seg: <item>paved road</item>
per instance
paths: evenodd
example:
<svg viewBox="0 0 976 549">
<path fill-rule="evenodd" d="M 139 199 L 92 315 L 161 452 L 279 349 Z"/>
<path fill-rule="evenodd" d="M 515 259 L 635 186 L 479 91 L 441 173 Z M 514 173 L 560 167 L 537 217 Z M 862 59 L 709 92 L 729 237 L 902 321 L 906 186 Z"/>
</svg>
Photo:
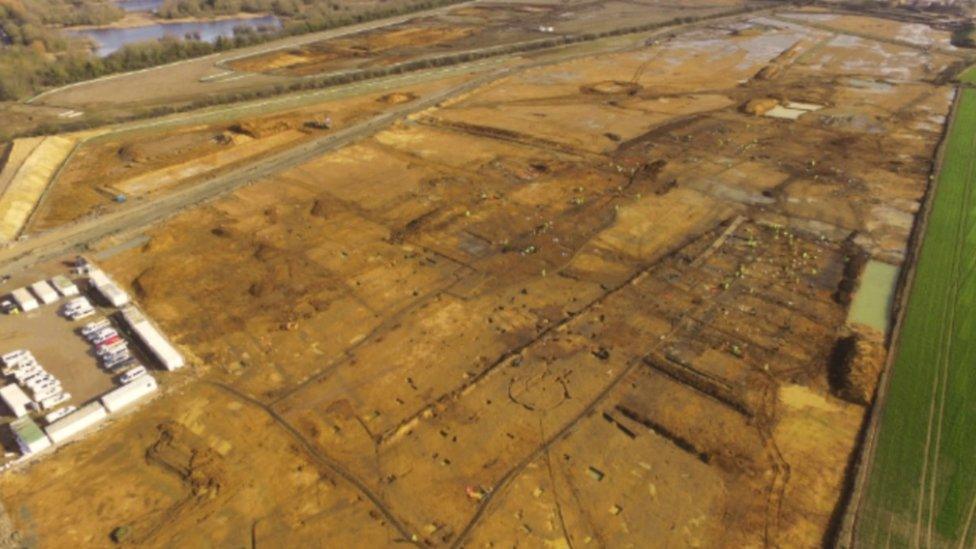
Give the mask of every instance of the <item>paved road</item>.
<svg viewBox="0 0 976 549">
<path fill-rule="evenodd" d="M 145 202 L 137 202 L 118 211 L 49 231 L 11 245 L 0 251 L 0 262 L 5 275 L 44 260 L 67 254 L 82 247 L 88 243 L 122 231 L 134 230 L 154 224 L 188 207 L 200 203 L 261 179 L 307 162 L 318 156 L 368 136 L 411 114 L 431 107 L 447 99 L 468 92 L 510 73 L 512 69 L 505 68 L 495 70 L 467 82 L 379 115 L 363 122 L 281 152 L 254 164 L 244 166 L 181 191 Z"/>
</svg>

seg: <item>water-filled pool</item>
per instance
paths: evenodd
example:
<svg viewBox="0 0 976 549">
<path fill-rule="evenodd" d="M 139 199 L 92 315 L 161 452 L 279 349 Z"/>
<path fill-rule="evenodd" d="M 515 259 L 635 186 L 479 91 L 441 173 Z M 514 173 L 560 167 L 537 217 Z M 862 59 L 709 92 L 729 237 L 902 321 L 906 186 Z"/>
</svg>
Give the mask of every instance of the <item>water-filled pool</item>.
<svg viewBox="0 0 976 549">
<path fill-rule="evenodd" d="M 249 26 L 253 27 L 270 26 L 278 27 L 281 23 L 277 17 L 271 15 L 254 18 L 239 18 L 208 21 L 161 23 L 144 26 L 125 28 L 104 28 L 79 30 L 71 31 L 72 34 L 90 37 L 97 45 L 96 54 L 101 57 L 107 56 L 127 44 L 132 43 L 158 39 L 166 36 L 183 37 L 189 33 L 198 33 L 202 40 L 211 42 L 220 36 L 232 36 L 234 28 L 238 26 Z"/>
</svg>

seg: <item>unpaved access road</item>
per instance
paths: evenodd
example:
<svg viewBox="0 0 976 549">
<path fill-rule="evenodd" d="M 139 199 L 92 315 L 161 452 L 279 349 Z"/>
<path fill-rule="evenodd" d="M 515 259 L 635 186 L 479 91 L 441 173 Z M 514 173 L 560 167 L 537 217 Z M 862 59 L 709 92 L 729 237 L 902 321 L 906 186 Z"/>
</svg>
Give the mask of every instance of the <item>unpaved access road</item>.
<svg viewBox="0 0 976 549">
<path fill-rule="evenodd" d="M 140 100 L 140 95 L 145 95 L 146 99 L 156 96 L 160 88 L 178 87 L 181 94 L 212 93 L 240 87 L 245 79 L 250 84 L 275 83 L 286 79 L 259 74 L 241 73 L 233 80 L 213 79 L 229 71 L 220 65 L 236 59 L 291 48 L 305 44 L 398 24 L 417 17 L 429 16 L 465 5 L 477 3 L 482 0 L 471 0 L 428 10 L 415 12 L 335 29 L 289 37 L 250 47 L 212 54 L 201 57 L 75 83 L 45 91 L 29 99 L 27 103 L 69 107 L 82 107 L 92 102 L 93 97 L 99 98 L 98 102 L 115 102 L 130 103 Z M 118 90 L 126 90 L 121 96 Z"/>
<path fill-rule="evenodd" d="M 140 203 L 113 213 L 43 233 L 33 238 L 15 243 L 0 252 L 0 264 L 4 264 L 4 272 L 9 273 L 41 261 L 65 254 L 88 243 L 122 231 L 135 230 L 163 220 L 185 208 L 213 198 L 271 175 L 302 164 L 324 153 L 341 147 L 372 134 L 398 120 L 431 107 L 447 99 L 475 89 L 510 73 L 512 69 L 499 69 L 400 108 L 392 110 L 345 129 L 276 154 L 257 163 L 243 166 L 194 186 L 157 199 Z"/>
</svg>

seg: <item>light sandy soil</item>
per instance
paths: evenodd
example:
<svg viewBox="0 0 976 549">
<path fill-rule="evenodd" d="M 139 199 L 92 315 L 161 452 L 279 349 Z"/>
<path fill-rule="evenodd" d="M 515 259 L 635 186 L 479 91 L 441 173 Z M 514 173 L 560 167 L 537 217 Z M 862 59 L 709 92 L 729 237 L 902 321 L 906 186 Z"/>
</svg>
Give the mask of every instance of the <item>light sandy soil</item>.
<svg viewBox="0 0 976 549">
<path fill-rule="evenodd" d="M 517 2 L 468 5 L 448 10 L 435 16 L 418 17 L 397 25 L 349 35 L 338 39 L 307 43 L 299 48 L 282 49 L 260 55 L 240 58 L 226 65 L 237 71 L 259 72 L 284 76 L 306 76 L 334 71 L 388 65 L 409 60 L 493 46 L 499 46 L 585 32 L 596 32 L 628 26 L 669 21 L 685 16 L 703 16 L 734 8 L 742 3 L 733 0 L 724 2 L 684 2 L 681 8 L 654 0 L 640 0 L 633 2 L 596 2 L 574 1 L 558 4 L 536 4 Z"/>
<path fill-rule="evenodd" d="M 865 254 L 898 262 L 925 186 L 940 129 L 929 123 L 949 110 L 949 88 L 930 83 L 949 60 L 894 45 L 837 39 L 821 30 L 760 20 L 694 31 L 657 45 L 527 70 L 420 114 L 384 132 L 173 218 L 148 232 L 148 242 L 112 256 L 105 264 L 193 360 L 193 368 L 162 379 L 170 391 L 150 405 L 26 470 L 0 477 L 0 491 L 17 526 L 45 547 L 104 544 L 115 526 L 130 525 L 132 542 L 159 545 L 321 544 L 382 546 L 412 540 L 427 546 L 819 546 L 830 536 L 865 407 L 835 398 L 830 360 L 848 316 L 843 290 L 853 255 Z M 825 107 L 791 122 L 747 114 L 739 106 L 764 97 L 817 103 Z"/>
<path fill-rule="evenodd" d="M 340 51 L 343 63 L 318 62 L 303 73 L 322 74 L 359 63 L 385 64 L 413 59 L 424 56 L 508 44 L 553 36 L 538 30 L 538 26 L 556 26 L 561 34 L 600 31 L 644 23 L 669 21 L 688 15 L 700 16 L 730 11 L 743 5 L 743 0 L 685 0 L 680 7 L 663 0 L 641 0 L 635 3 L 614 2 L 600 3 L 583 0 L 574 1 L 556 6 L 535 2 L 488 2 L 462 6 L 448 6 L 420 14 L 411 14 L 332 30 L 285 38 L 267 43 L 127 74 L 118 75 L 53 90 L 33 100 L 33 104 L 74 109 L 107 115 L 129 113 L 153 106 L 182 104 L 207 95 L 232 93 L 294 83 L 298 77 L 273 70 L 269 72 L 249 72 L 256 70 L 276 69 L 281 64 L 288 65 L 297 51 L 296 62 L 305 63 L 306 50 Z M 370 54 L 368 45 L 387 36 L 396 36 L 404 29 L 422 29 L 414 32 L 424 43 L 430 29 L 485 27 L 484 33 L 459 33 L 468 36 L 468 40 L 431 42 L 383 49 L 382 55 Z M 244 63 L 242 72 L 233 72 L 237 62 Z"/>
<path fill-rule="evenodd" d="M 69 163 L 48 191 L 32 220 L 29 231 L 38 232 L 120 207 L 111 200 L 121 192 L 133 199 L 142 199 L 178 189 L 246 161 L 254 161 L 265 155 L 290 147 L 353 124 L 395 106 L 410 102 L 424 95 L 463 81 L 468 76 L 457 76 L 404 87 L 401 91 L 365 93 L 296 109 L 270 110 L 267 114 L 216 123 L 184 124 L 164 133 L 157 130 L 126 131 L 126 125 L 103 130 L 97 138 L 86 141 L 77 150 Z M 327 119 L 331 120 L 331 129 L 319 127 Z"/>
</svg>

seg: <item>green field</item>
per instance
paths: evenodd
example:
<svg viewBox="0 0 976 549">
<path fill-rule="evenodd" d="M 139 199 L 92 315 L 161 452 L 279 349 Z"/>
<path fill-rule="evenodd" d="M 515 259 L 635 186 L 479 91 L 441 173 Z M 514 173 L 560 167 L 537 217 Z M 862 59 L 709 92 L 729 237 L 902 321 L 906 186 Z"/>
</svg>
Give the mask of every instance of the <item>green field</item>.
<svg viewBox="0 0 976 549">
<path fill-rule="evenodd" d="M 949 137 L 929 223 L 926 230 L 893 367 L 891 381 L 881 420 L 881 428 L 856 523 L 855 540 L 858 547 L 976 547 L 976 348 L 976 192 L 976 90 L 964 88 Z"/>
<path fill-rule="evenodd" d="M 967 83 L 971 84 L 976 83 L 976 65 L 967 69 L 959 74 L 958 79 L 961 82 Z"/>
</svg>

